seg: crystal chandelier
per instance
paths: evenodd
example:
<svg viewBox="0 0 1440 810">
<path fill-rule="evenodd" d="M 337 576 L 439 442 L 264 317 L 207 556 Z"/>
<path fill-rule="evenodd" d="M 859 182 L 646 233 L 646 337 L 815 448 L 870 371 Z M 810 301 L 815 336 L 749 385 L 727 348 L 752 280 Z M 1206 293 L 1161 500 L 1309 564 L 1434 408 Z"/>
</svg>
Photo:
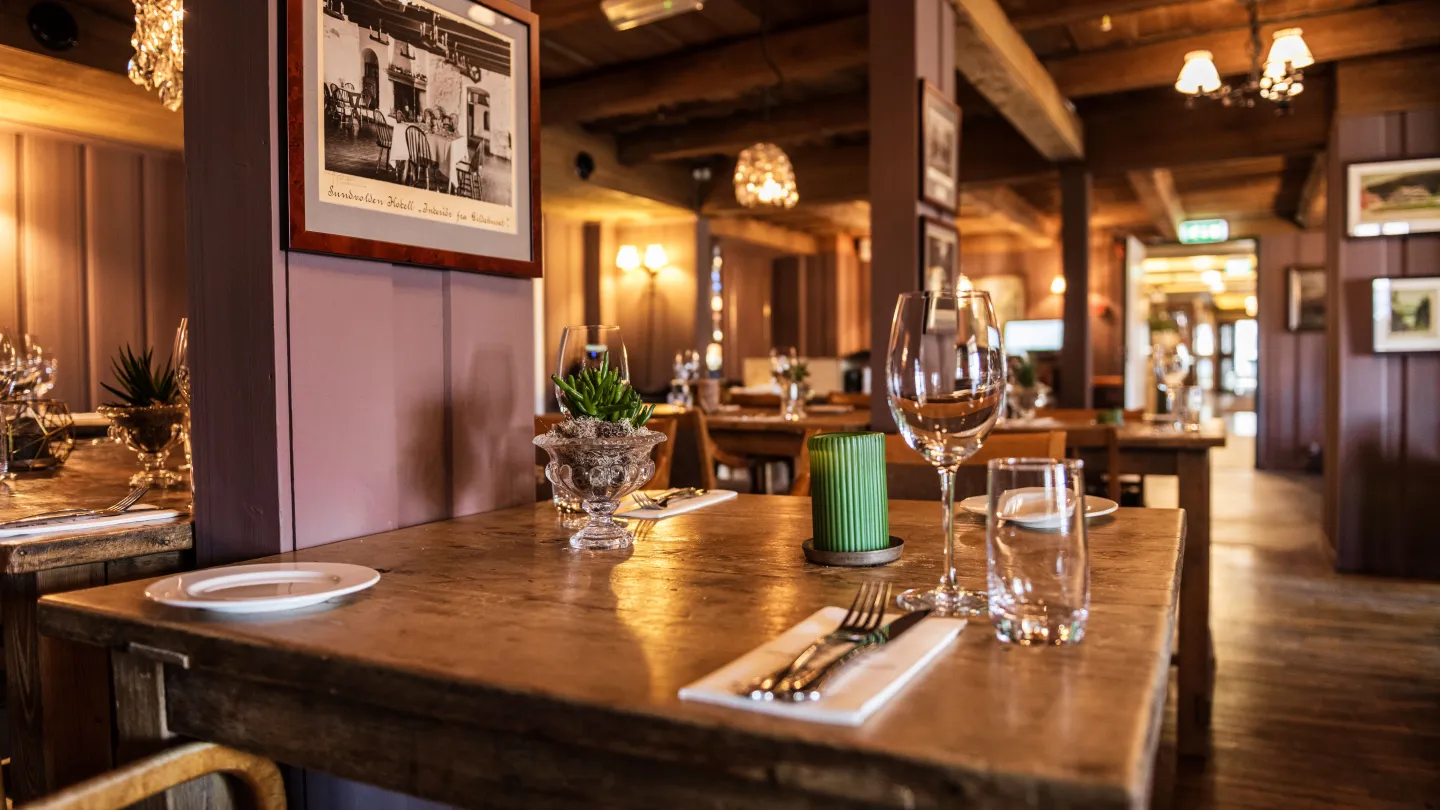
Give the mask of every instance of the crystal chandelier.
<svg viewBox="0 0 1440 810">
<path fill-rule="evenodd" d="M 741 152 L 737 161 L 734 177 L 734 187 L 737 201 L 747 207 L 767 206 L 793 208 L 799 199 L 793 167 L 786 153 L 778 146 L 772 143 L 757 143 Z"/>
<path fill-rule="evenodd" d="M 1261 44 L 1260 31 L 1255 0 L 1246 0 L 1249 18 L 1251 69 L 1244 83 L 1234 87 L 1222 83 L 1210 51 L 1200 50 L 1189 52 L 1175 84 L 1176 90 L 1189 96 L 1191 104 L 1195 98 L 1218 99 L 1226 106 L 1254 107 L 1256 97 L 1274 102 L 1281 112 L 1287 111 L 1291 100 L 1303 91 L 1303 70 L 1315 61 L 1298 28 L 1287 28 L 1275 32 L 1271 46 L 1263 65 L 1260 61 Z"/>
<path fill-rule="evenodd" d="M 133 82 L 148 90 L 157 91 L 164 106 L 174 112 L 181 107 L 183 99 L 183 0 L 135 0 L 135 32 L 131 39 L 134 55 L 128 66 L 128 74 Z"/>
</svg>

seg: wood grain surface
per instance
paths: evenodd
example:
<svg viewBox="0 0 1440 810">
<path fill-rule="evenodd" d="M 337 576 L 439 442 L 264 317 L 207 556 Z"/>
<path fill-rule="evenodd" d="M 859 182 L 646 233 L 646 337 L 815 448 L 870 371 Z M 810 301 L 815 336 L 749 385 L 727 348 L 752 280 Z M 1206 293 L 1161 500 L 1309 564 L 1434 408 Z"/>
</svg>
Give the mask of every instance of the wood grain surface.
<svg viewBox="0 0 1440 810">
<path fill-rule="evenodd" d="M 101 530 L 90 529 L 0 538 L 0 573 L 27 573 L 80 564 L 99 563 L 144 555 L 189 550 L 193 544 L 192 524 L 187 514 L 172 520 L 123 525 Z M 0 522 L 64 507 L 103 508 L 117 502 L 131 490 L 127 479 L 138 470 L 137 454 L 113 442 L 93 446 L 82 440 L 62 468 L 42 473 L 20 473 L 12 484 L 13 494 L 0 496 Z M 141 502 L 161 507 L 188 510 L 190 501 L 189 488 L 185 487 L 150 491 Z"/>
<path fill-rule="evenodd" d="M 253 618 L 225 618 L 164 608 L 143 599 L 144 581 L 48 597 L 40 605 L 45 632 L 114 649 L 154 648 L 165 651 L 169 730 L 427 798 L 470 806 L 523 806 L 527 798 L 557 806 L 789 806 L 1145 807 L 1156 749 L 1174 626 L 1185 518 L 1176 510 L 1126 510 L 1092 524 L 1092 612 L 1086 642 L 1065 649 L 1004 648 L 981 619 L 890 705 L 860 729 L 831 728 L 677 701 L 676 690 L 771 638 L 823 604 L 846 604 L 858 583 L 873 577 L 905 586 L 926 585 L 939 576 L 941 533 L 934 503 L 891 502 L 891 531 L 908 541 L 900 563 L 872 570 L 822 568 L 805 563 L 798 547 L 811 528 L 808 498 L 745 496 L 695 513 L 644 525 L 634 549 L 615 553 L 574 553 L 564 539 L 571 533 L 548 504 L 521 507 L 350 540 L 271 559 L 357 562 L 384 572 L 376 587 L 318 611 Z M 982 586 L 983 524 L 962 518 L 957 562 L 963 584 Z"/>
</svg>

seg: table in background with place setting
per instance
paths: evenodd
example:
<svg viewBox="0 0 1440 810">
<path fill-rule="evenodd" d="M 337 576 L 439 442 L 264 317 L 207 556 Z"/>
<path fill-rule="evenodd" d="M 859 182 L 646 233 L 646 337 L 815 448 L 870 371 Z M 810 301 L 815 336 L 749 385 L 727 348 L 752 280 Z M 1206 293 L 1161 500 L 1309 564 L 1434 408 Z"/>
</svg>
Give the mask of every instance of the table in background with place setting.
<svg viewBox="0 0 1440 810">
<path fill-rule="evenodd" d="M 812 408 L 799 420 L 785 420 L 776 410 L 746 409 L 723 410 L 706 416 L 706 422 L 710 437 L 717 447 L 734 456 L 752 459 L 787 459 L 793 464 L 799 460 L 806 437 L 820 433 L 867 430 L 871 420 L 869 410 L 832 406 L 833 410 L 823 406 L 818 410 Z"/>
<path fill-rule="evenodd" d="M 0 537 L 0 621 L 3 625 L 11 763 L 6 786 L 10 797 L 23 801 L 39 798 L 62 786 L 112 767 L 109 656 L 105 650 L 41 636 L 36 621 L 36 600 L 47 594 L 131 580 L 186 569 L 193 542 L 193 526 L 188 514 L 191 497 L 188 487 L 166 490 L 153 489 L 143 497 L 143 503 L 185 512 L 171 519 Z M 16 473 L 11 494 L 0 494 L 0 522 L 59 508 L 105 506 L 116 502 L 131 489 L 128 479 L 137 470 L 135 453 L 114 442 L 80 440 L 63 465 L 48 471 Z"/>
</svg>

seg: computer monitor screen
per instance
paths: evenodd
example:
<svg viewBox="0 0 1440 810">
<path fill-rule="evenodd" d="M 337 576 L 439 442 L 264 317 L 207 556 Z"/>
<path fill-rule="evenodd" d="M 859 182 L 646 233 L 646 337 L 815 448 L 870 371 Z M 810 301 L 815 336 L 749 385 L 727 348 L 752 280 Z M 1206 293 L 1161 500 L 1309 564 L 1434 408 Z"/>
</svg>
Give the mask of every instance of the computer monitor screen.
<svg viewBox="0 0 1440 810">
<path fill-rule="evenodd" d="M 1063 342 L 1063 322 L 1057 318 L 1045 320 L 1011 320 L 1004 327 L 1004 344 L 1006 353 L 1010 355 L 1022 355 L 1029 352 L 1059 351 Z"/>
</svg>

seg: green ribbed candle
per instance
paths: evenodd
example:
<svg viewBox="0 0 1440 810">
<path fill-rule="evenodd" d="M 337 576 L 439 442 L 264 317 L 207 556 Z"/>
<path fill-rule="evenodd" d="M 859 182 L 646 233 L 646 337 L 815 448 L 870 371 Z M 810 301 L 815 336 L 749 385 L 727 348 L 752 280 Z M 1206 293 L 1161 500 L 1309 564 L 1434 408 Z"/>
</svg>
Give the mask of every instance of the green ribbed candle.
<svg viewBox="0 0 1440 810">
<path fill-rule="evenodd" d="M 814 548 L 826 551 L 849 552 L 882 550 L 888 546 L 888 505 L 884 434 L 869 432 L 819 434 L 808 439 L 811 470 L 811 487 Z"/>
</svg>

